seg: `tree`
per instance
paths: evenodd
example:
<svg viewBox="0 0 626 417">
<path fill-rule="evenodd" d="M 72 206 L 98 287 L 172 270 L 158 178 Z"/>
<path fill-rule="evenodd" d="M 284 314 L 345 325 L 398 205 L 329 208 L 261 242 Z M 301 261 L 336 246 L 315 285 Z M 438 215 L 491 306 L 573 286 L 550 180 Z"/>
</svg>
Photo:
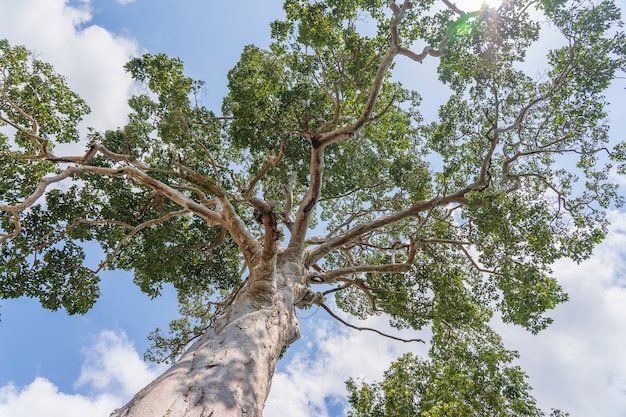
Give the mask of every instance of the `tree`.
<svg viewBox="0 0 626 417">
<path fill-rule="evenodd" d="M 25 49 L 0 40 L 0 121 L 13 135 L 0 134 L 2 176 L 0 298 L 35 297 L 48 309 L 65 308 L 70 314 L 86 312 L 98 299 L 98 273 L 105 269 L 133 270 L 136 284 L 149 295 L 157 295 L 165 282 L 177 288 L 182 318 L 172 321 L 170 336 L 154 333 L 151 359 L 172 361 L 173 365 L 113 416 L 179 415 L 260 416 L 280 353 L 300 335 L 294 309 L 318 305 L 337 317 L 326 301 L 333 295 L 338 308 L 357 317 L 387 313 L 395 327 L 432 333 L 430 359 L 403 356 L 379 385 L 348 381 L 354 415 L 451 415 L 540 416 L 522 371 L 511 364 L 515 357 L 488 325 L 494 314 L 536 333 L 551 323 L 545 313 L 567 298 L 551 274 L 550 265 L 559 258 L 585 259 L 603 237 L 606 225 L 604 209 L 622 202 L 609 178 L 610 170 L 625 173 L 626 144 L 610 147 L 603 92 L 626 66 L 626 39 L 620 29 L 620 12 L 611 1 L 507 0 L 498 6 L 465 12 L 447 0 L 415 3 L 373 0 L 285 1 L 286 19 L 272 23 L 273 42 L 267 51 L 249 45 L 232 71 L 220 116 L 201 106 L 202 82 L 186 77 L 181 60 L 158 54 L 133 59 L 125 67 L 145 90 L 129 101 L 132 110 L 126 126 L 104 132 L 89 131 L 84 152 L 58 156 L 55 145 L 81 141 L 77 123 L 90 110 L 53 69 Z M 427 123 L 421 115 L 421 97 L 392 76 L 394 61 L 438 60 L 438 78 L 451 92 L 436 121 Z M 547 52 L 545 74 L 529 77 L 522 64 L 530 47 L 540 39 L 541 22 L 548 22 L 562 34 L 563 45 Z M 84 264 L 83 241 L 101 245 L 104 259 L 95 268 Z"/>
</svg>

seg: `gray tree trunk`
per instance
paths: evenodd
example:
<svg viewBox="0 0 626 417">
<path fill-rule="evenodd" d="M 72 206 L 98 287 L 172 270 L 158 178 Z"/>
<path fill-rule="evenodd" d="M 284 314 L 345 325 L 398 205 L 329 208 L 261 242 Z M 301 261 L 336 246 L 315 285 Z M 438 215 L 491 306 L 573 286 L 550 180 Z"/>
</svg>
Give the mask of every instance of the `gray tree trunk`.
<svg viewBox="0 0 626 417">
<path fill-rule="evenodd" d="M 292 263 L 283 263 L 277 265 L 272 281 L 245 286 L 237 295 L 236 299 L 210 329 L 186 351 L 176 364 L 138 393 L 128 404 L 112 413 L 112 417 L 261 417 L 264 405 L 269 392 L 276 364 L 283 347 L 289 345 L 299 337 L 299 329 L 294 306 L 307 291 L 303 281 L 302 268 Z"/>
</svg>

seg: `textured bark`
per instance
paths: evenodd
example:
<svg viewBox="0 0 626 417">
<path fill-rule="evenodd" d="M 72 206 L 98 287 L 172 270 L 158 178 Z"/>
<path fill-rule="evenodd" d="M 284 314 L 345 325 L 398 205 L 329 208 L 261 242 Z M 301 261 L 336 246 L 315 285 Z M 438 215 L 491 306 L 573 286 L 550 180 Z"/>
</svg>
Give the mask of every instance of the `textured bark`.
<svg viewBox="0 0 626 417">
<path fill-rule="evenodd" d="M 222 317 L 197 341 L 186 352 L 172 367 L 142 390 L 124 407 L 113 412 L 112 417 L 201 417 L 216 416 L 223 417 L 260 417 L 269 391 L 276 364 L 282 348 L 299 338 L 299 329 L 294 307 L 306 290 L 302 268 L 295 263 L 279 262 L 275 270 L 273 291 L 255 291 L 255 284 L 244 287 Z"/>
</svg>

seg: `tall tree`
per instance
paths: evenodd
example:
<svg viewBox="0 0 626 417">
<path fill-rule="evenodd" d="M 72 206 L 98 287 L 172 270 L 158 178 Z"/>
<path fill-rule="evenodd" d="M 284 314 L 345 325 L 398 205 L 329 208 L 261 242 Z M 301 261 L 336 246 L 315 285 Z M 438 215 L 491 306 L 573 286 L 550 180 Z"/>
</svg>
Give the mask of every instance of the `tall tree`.
<svg viewBox="0 0 626 417">
<path fill-rule="evenodd" d="M 1 133 L 0 298 L 35 297 L 48 309 L 65 308 L 70 314 L 86 312 L 98 298 L 98 273 L 105 269 L 133 270 L 136 284 L 149 295 L 158 295 L 164 283 L 172 283 L 178 292 L 182 316 L 172 322 L 170 335 L 153 334 L 152 359 L 173 361 L 173 366 L 112 415 L 119 416 L 260 416 L 281 351 L 300 336 L 295 309 L 318 305 L 337 318 L 327 300 L 334 296 L 336 307 L 359 318 L 386 313 L 397 328 L 432 332 L 430 358 L 402 357 L 380 384 L 348 383 L 355 416 L 409 415 L 432 416 L 457 415 L 540 416 L 522 371 L 511 364 L 516 354 L 506 350 L 488 323 L 494 314 L 536 333 L 551 323 L 545 313 L 568 298 L 551 275 L 550 265 L 559 258 L 585 259 L 605 234 L 604 209 L 621 202 L 608 173 L 625 171 L 626 144 L 610 147 L 603 92 L 626 65 L 626 38 L 620 30 L 620 12 L 611 1 L 513 0 L 465 11 L 448 1 L 286 0 L 286 18 L 272 24 L 273 42 L 268 51 L 249 45 L 228 77 L 229 91 L 218 116 L 201 105 L 202 82 L 186 77 L 180 60 L 156 53 L 131 60 L 125 67 L 145 89 L 129 101 L 132 111 L 125 127 L 104 132 L 89 131 L 85 152 L 57 156 L 54 145 L 81 141 L 76 123 L 90 110 L 53 69 L 25 49 L 0 41 L 0 122 L 11 135 Z M 438 79 L 451 90 L 436 122 L 425 122 L 420 113 L 423 99 L 392 76 L 393 63 L 402 58 L 416 63 L 438 59 Z M 527 75 L 522 64 L 530 47 L 541 38 L 542 21 L 562 35 L 563 45 L 548 51 L 542 76 Z M 101 264 L 89 268 L 81 242 L 98 241 L 104 253 Z"/>
</svg>

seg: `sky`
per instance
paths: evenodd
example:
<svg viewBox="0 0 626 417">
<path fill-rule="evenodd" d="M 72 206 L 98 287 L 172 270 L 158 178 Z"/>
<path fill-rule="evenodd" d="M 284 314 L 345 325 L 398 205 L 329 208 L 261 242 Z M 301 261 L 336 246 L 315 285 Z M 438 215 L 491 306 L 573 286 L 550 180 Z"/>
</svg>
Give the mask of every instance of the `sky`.
<svg viewBox="0 0 626 417">
<path fill-rule="evenodd" d="M 226 89 L 226 76 L 246 44 L 268 45 L 270 21 L 282 16 L 281 0 L 202 1 L 198 0 L 0 0 L 0 37 L 35 51 L 40 59 L 51 62 L 93 109 L 82 125 L 102 129 L 123 126 L 127 112 L 126 100 L 133 91 L 133 83 L 121 67 L 127 60 L 145 52 L 162 52 L 182 58 L 188 75 L 206 81 L 206 104 L 217 111 Z M 39 417 L 108 416 L 111 410 L 123 404 L 163 369 L 141 360 L 148 343 L 147 336 L 156 327 L 164 328 L 177 315 L 174 293 L 168 289 L 158 299 L 151 300 L 132 285 L 132 275 L 120 271 L 102 274 L 102 297 L 90 312 L 81 317 L 43 310 L 35 300 L 0 300 L 0 417 Z M 494 323 L 509 348 L 521 352 L 519 363 L 528 374 L 536 398 L 543 409 L 560 408 L 574 416 L 626 417 L 626 210 L 611 210 L 609 235 L 592 258 L 578 265 L 565 261 L 556 263 L 554 270 L 571 299 L 553 311 L 554 324 L 537 336 L 501 323 Z M 310 309 L 300 313 L 302 338 L 293 345 L 277 368 L 265 415 L 316 416 L 345 416 L 345 380 L 350 377 L 372 381 L 380 378 L 393 359 L 410 350 L 422 355 L 426 347 L 389 340 L 374 334 L 352 330 L 331 321 L 323 310 Z M 400 62 L 397 69 L 411 76 L 407 79 L 421 89 L 424 101 L 434 111 L 441 96 L 428 81 L 436 64 L 432 60 L 422 65 Z M 612 103 L 613 139 L 622 139 L 626 128 L 618 110 L 626 107 L 623 81 L 614 85 L 608 95 Z M 392 332 L 384 318 L 374 317 L 361 324 Z M 626 178 L 617 179 L 626 187 Z"/>
</svg>

